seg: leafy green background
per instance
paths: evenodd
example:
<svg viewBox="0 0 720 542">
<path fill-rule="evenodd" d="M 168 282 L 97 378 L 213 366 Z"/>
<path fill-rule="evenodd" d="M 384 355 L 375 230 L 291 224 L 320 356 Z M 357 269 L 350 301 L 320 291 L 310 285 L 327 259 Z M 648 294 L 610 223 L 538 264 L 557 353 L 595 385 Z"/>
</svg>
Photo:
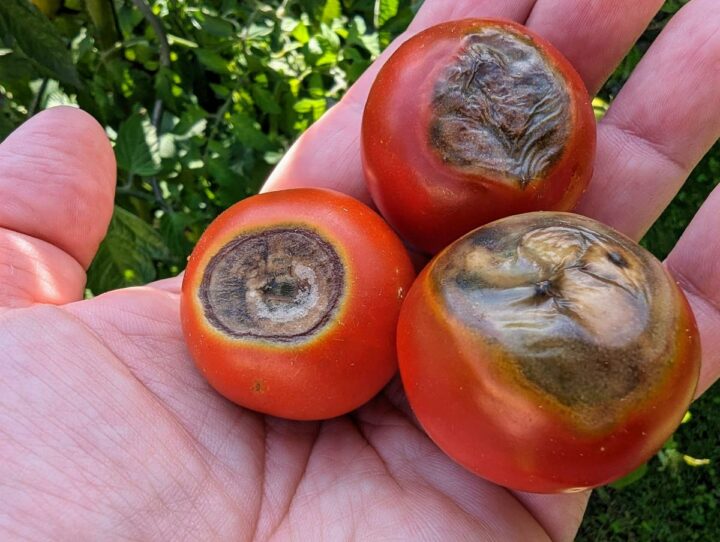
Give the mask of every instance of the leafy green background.
<svg viewBox="0 0 720 542">
<path fill-rule="evenodd" d="M 35 112 L 59 104 L 76 104 L 93 114 L 105 127 L 115 147 L 118 164 L 116 207 L 108 235 L 88 273 L 89 294 L 178 274 L 202 231 L 223 208 L 255 192 L 295 138 L 336 102 L 394 36 L 405 28 L 423 0 L 33 0 L 39 10 L 26 0 L 0 0 L 0 140 Z M 704 540 L 720 538 L 720 522 L 717 510 L 719 479 L 720 394 L 713 389 L 693 406 L 692 417 L 649 464 L 621 483 L 595 491 L 577 540 Z M 720 179 L 720 146 L 716 145 L 697 167 L 685 187 L 642 242 L 659 257 L 665 257 L 697 209 Z M 606 104 L 610 103 L 654 39 L 685 0 L 669 0 L 598 95 Z"/>
</svg>

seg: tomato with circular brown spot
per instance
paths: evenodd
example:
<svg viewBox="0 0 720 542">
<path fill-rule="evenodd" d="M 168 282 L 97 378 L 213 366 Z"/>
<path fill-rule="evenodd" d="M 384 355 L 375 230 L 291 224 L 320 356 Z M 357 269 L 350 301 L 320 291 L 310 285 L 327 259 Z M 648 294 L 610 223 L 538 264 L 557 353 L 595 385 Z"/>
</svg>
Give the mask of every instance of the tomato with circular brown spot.
<svg viewBox="0 0 720 542">
<path fill-rule="evenodd" d="M 590 98 L 580 77 L 568 61 L 551 44 L 522 26 L 508 21 L 485 19 L 469 19 L 444 23 L 423 31 L 403 43 L 377 74 L 365 106 L 361 136 L 363 165 L 371 196 L 385 218 L 413 247 L 433 253 L 472 229 L 493 220 L 518 213 L 541 210 L 571 211 L 591 178 L 596 142 L 594 115 Z"/>
<path fill-rule="evenodd" d="M 400 371 L 410 405 L 430 437 L 453 459 L 486 479 L 514 489 L 538 492 L 570 491 L 605 484 L 630 472 L 653 455 L 677 427 L 691 402 L 699 374 L 700 344 L 695 320 L 683 293 L 656 258 L 621 234 L 593 220 L 568 213 L 539 212 L 508 217 L 474 230 L 445 249 L 420 273 L 403 306 L 397 331 Z"/>
<path fill-rule="evenodd" d="M 218 392 L 236 403 L 260 412 L 293 419 L 323 419 L 346 413 L 372 398 L 389 380 L 396 370 L 395 333 L 401 302 L 415 275 L 404 245 L 378 215 L 353 198 L 331 191 L 318 189 L 296 189 L 258 195 L 239 202 L 218 217 L 203 234 L 190 258 L 183 282 L 181 312 L 184 333 L 192 357 L 203 375 Z"/>
</svg>

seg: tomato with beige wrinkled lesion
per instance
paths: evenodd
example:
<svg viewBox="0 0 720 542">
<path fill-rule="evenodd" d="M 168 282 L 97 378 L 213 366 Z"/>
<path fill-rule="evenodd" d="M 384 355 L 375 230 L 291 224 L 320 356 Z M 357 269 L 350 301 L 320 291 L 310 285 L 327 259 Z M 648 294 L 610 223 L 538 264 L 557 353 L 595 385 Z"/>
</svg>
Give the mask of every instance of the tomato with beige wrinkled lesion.
<svg viewBox="0 0 720 542">
<path fill-rule="evenodd" d="M 596 143 L 594 115 L 590 99 L 581 78 L 566 59 L 553 46 L 523 26 L 508 21 L 485 19 L 469 19 L 444 23 L 425 30 L 403 43 L 380 70 L 369 94 L 362 122 L 361 146 L 364 171 L 373 200 L 389 223 L 415 248 L 434 253 L 473 228 L 502 217 L 537 210 L 571 211 L 591 177 Z"/>
<path fill-rule="evenodd" d="M 591 219 L 572 214 L 539 212 L 505 218 L 473 231 L 444 250 L 422 272 L 408 294 L 399 318 L 398 345 L 400 372 L 411 407 L 430 437 L 451 457 L 478 475 L 510 488 L 539 492 L 567 491 L 598 486 L 625 475 L 651 457 L 670 436 L 683 417 L 693 397 L 700 368 L 700 346 L 697 326 L 685 296 L 658 260 L 623 235 Z"/>
<path fill-rule="evenodd" d="M 202 374 L 217 391 L 236 403 L 261 412 L 292 419 L 324 419 L 346 413 L 371 399 L 396 372 L 395 331 L 401 303 L 415 275 L 404 245 L 376 213 L 352 198 L 332 191 L 317 189 L 294 189 L 258 195 L 239 202 L 217 218 L 205 232 L 191 255 L 184 278 L 181 302 L 182 324 L 189 350 Z"/>
</svg>

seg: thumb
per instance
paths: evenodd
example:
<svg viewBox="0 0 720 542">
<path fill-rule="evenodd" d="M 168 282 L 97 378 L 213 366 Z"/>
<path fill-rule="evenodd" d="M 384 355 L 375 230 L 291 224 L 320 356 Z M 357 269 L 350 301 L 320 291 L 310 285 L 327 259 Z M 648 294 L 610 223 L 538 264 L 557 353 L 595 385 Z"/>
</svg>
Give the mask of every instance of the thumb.
<svg viewBox="0 0 720 542">
<path fill-rule="evenodd" d="M 112 212 L 116 171 L 113 151 L 101 126 L 88 114 L 71 107 L 58 107 L 40 113 L 22 125 L 0 145 L 0 308 L 29 306 L 34 303 L 64 304 L 81 298 L 86 280 L 85 272 L 106 232 Z"/>
</svg>

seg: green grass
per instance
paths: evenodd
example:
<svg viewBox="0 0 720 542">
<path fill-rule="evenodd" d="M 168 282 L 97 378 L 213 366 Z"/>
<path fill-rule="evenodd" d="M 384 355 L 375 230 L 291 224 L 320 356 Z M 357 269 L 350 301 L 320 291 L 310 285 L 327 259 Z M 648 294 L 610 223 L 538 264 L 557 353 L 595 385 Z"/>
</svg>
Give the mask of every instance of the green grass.
<svg viewBox="0 0 720 542">
<path fill-rule="evenodd" d="M 577 542 L 614 542 L 643 541 L 682 542 L 720 540 L 720 514 L 718 508 L 720 496 L 720 472 L 718 461 L 720 454 L 720 393 L 715 389 L 703 395 L 692 407 L 692 418 L 677 431 L 673 439 L 677 448 L 653 459 L 649 464 L 647 474 L 639 480 L 621 489 L 601 488 L 595 491 L 590 500 L 587 512 L 577 538 Z M 710 459 L 709 465 L 690 467 L 682 458 L 682 453 L 698 459 Z"/>
</svg>

